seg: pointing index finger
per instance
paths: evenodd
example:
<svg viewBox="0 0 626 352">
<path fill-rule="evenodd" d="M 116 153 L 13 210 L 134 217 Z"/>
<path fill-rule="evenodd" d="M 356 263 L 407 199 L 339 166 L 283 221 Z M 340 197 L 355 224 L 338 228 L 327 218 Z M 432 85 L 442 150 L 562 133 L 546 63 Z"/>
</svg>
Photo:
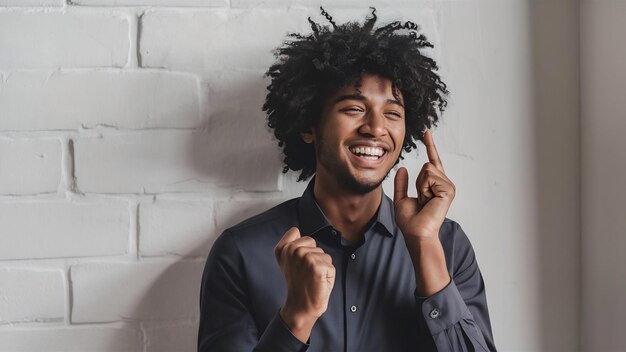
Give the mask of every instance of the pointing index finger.
<svg viewBox="0 0 626 352">
<path fill-rule="evenodd" d="M 430 129 L 426 129 L 423 140 L 425 145 L 429 161 L 430 162 L 435 165 L 435 167 L 441 171 L 445 174 L 445 172 L 440 158 L 435 145 Z"/>
</svg>

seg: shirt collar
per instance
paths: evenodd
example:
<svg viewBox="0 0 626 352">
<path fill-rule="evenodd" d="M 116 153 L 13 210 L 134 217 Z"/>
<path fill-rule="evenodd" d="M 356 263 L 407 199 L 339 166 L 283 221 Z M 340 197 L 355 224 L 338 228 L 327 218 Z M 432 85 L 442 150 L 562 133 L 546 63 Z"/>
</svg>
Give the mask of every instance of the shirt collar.
<svg viewBox="0 0 626 352">
<path fill-rule="evenodd" d="M 332 226 L 317 203 L 314 197 L 314 189 L 315 175 L 309 182 L 298 203 L 298 215 L 301 234 L 310 236 L 315 234 L 321 230 Z M 381 224 L 385 231 L 380 232 L 391 238 L 395 232 L 395 216 L 392 201 L 384 192 L 378 210 L 374 224 Z"/>
</svg>

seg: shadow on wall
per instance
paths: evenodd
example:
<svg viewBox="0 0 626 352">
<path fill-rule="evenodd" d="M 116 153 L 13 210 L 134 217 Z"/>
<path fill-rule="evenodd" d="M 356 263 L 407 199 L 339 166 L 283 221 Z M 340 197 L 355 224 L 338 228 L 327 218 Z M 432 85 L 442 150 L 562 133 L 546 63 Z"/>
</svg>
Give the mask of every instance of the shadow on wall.
<svg viewBox="0 0 626 352">
<path fill-rule="evenodd" d="M 121 281 L 112 287 L 136 287 L 140 292 L 135 291 L 136 301 L 116 306 L 122 315 L 121 319 L 144 333 L 144 351 L 195 351 L 197 347 L 198 322 L 200 289 L 202 273 L 209 251 L 215 239 L 227 228 L 284 201 L 278 193 L 271 193 L 279 190 L 281 167 L 280 150 L 265 124 L 265 116 L 261 109 L 265 95 L 267 82 L 260 71 L 236 71 L 217 72 L 204 79 L 202 93 L 208 96 L 208 108 L 205 114 L 204 128 L 196 130 L 189 142 L 189 164 L 202 182 L 201 191 L 219 189 L 214 193 L 204 193 L 204 197 L 213 199 L 213 217 L 215 225 L 204 233 L 186 234 L 171 234 L 187 244 L 175 243 L 176 250 L 165 253 L 141 253 L 142 230 L 141 223 L 139 229 L 140 255 L 143 259 L 138 263 L 134 263 L 112 279 Z M 248 193 L 250 200 L 234 200 L 229 197 L 240 188 L 249 191 L 267 191 L 269 195 Z M 128 270 L 137 270 L 136 275 L 126 276 Z M 112 340 L 108 347 L 117 346 Z"/>
<path fill-rule="evenodd" d="M 198 133 L 191 144 L 191 152 L 193 163 L 203 178 L 207 178 L 219 187 L 238 187 L 252 191 L 278 191 L 281 166 L 280 150 L 270 130 L 266 125 L 265 114 L 262 110 L 269 78 L 265 78 L 262 71 L 228 70 L 211 75 L 206 84 L 204 94 L 208 94 L 208 119 L 205 129 Z"/>
<path fill-rule="evenodd" d="M 580 150 L 579 41 L 579 10 L 577 2 L 559 1 L 529 1 L 530 17 L 533 81 L 534 121 L 535 159 L 536 209 L 539 227 L 537 243 L 540 291 L 537 296 L 541 320 L 539 329 L 541 336 L 540 347 L 542 351 L 580 351 L 579 331 L 580 311 L 580 241 L 581 237 L 580 216 Z"/>
<path fill-rule="evenodd" d="M 194 238 L 204 238 L 196 246 L 167 262 L 159 260 L 158 264 L 150 263 L 150 258 L 145 258 L 146 265 L 157 265 L 150 272 L 157 274 L 150 278 L 149 284 L 139 285 L 145 289 L 138 302 L 134 305 L 129 320 L 141 323 L 145 335 L 144 340 L 146 351 L 195 351 L 197 347 L 198 319 L 201 278 L 207 256 L 214 239 L 226 229 L 249 217 L 259 213 L 281 202 L 280 199 L 269 200 L 265 199 L 249 200 L 250 201 L 226 200 L 215 204 L 215 236 L 210 236 L 210 240 L 205 236 L 198 236 Z M 267 254 L 273 257 L 273 252 Z"/>
</svg>

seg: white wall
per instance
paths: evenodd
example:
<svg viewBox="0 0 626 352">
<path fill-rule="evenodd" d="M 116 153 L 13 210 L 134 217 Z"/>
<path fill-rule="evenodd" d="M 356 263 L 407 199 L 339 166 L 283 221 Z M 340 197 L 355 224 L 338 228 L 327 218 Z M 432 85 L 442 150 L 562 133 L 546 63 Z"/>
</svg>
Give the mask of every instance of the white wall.
<svg viewBox="0 0 626 352">
<path fill-rule="evenodd" d="M 212 242 L 226 226 L 301 193 L 305 185 L 295 182 L 294 174 L 282 175 L 278 149 L 265 128 L 261 107 L 267 82 L 262 75 L 273 59 L 269 50 L 279 45 L 287 32 L 308 32 L 307 15 L 322 21 L 315 1 L 245 0 L 0 0 L 0 351 L 55 350 L 193 351 L 196 341 L 198 292 L 202 266 Z M 539 1 L 459 0 L 453 1 L 374 1 L 382 22 L 397 18 L 418 22 L 435 47 L 430 53 L 437 61 L 452 93 L 443 121 L 433 132 L 447 172 L 459 190 L 448 216 L 458 221 L 473 242 L 485 280 L 496 345 L 503 351 L 574 351 L 579 349 L 580 261 L 580 183 L 578 3 L 566 0 Z M 370 11 L 361 2 L 347 0 L 325 5 L 338 22 L 363 19 Z M 426 157 L 422 147 L 404 161 L 414 178 Z M 388 194 L 393 189 L 389 179 L 384 185 Z"/>
<path fill-rule="evenodd" d="M 624 38 L 626 34 L 626 1 L 592 1 L 582 0 L 581 5 L 581 99 L 582 117 L 581 133 L 582 149 L 582 254 L 583 269 L 582 314 L 581 327 L 584 332 L 582 346 L 589 351 L 626 351 L 626 320 L 626 258 L 624 254 L 626 247 L 626 218 L 624 202 L 626 195 L 624 184 L 626 177 L 626 75 L 626 47 L 623 40 L 613 41 L 612 38 Z"/>
</svg>

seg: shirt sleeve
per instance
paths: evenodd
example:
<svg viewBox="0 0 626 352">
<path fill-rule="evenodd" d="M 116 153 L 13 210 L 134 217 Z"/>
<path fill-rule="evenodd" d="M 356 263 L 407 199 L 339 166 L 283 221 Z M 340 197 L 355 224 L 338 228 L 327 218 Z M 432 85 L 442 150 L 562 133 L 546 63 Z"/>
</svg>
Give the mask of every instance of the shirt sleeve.
<svg viewBox="0 0 626 352">
<path fill-rule="evenodd" d="M 486 298 L 485 285 L 476 260 L 475 255 L 469 240 L 459 225 L 453 221 L 452 226 L 453 230 L 454 250 L 451 254 L 454 259 L 453 265 L 455 269 L 449 284 L 440 291 L 429 297 L 420 297 L 416 295 L 417 306 L 421 315 L 419 327 L 431 336 L 438 351 L 456 351 L 461 352 L 472 351 L 489 352 L 496 351 L 491 328 Z"/>
<path fill-rule="evenodd" d="M 221 351 L 255 351 L 302 352 L 307 350 L 309 345 L 303 343 L 294 336 L 280 317 L 278 311 L 265 330 L 260 334 L 251 312 L 241 255 L 231 233 L 225 231 L 215 242 L 207 259 L 202 278 L 200 297 L 200 318 L 198 336 L 198 352 Z"/>
</svg>

